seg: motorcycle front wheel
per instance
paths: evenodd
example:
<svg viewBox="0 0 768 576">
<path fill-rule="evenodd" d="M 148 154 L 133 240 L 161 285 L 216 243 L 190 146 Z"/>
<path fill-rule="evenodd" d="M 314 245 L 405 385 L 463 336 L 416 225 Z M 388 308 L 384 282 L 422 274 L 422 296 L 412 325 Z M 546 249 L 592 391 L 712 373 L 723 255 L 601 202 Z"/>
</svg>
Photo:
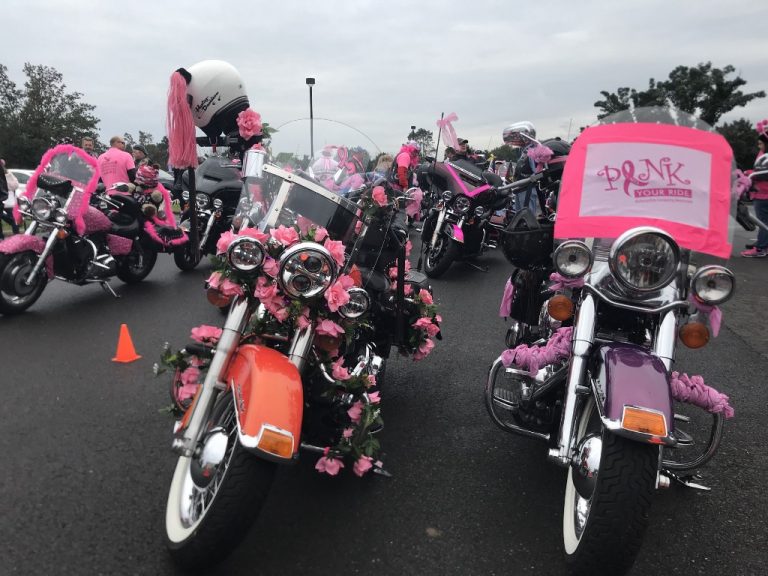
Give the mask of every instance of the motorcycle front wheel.
<svg viewBox="0 0 768 576">
<path fill-rule="evenodd" d="M 456 242 L 449 238 L 444 234 L 440 234 L 434 247 L 427 247 L 424 265 L 426 275 L 431 278 L 437 278 L 443 275 L 451 265 L 454 260 L 458 259 L 459 255 L 459 248 Z"/>
<path fill-rule="evenodd" d="M 42 293 L 47 283 L 47 276 L 44 268 L 39 271 L 34 282 L 29 286 L 25 283 L 39 257 L 34 252 L 28 251 L 6 255 L 0 255 L 0 314 L 9 315 L 19 314 L 23 312 L 35 303 Z"/>
<path fill-rule="evenodd" d="M 188 242 L 174 252 L 173 255 L 174 262 L 181 271 L 190 271 L 196 268 L 202 258 L 202 252 L 198 251 L 197 258 L 193 253 L 191 242 Z"/>
<path fill-rule="evenodd" d="M 124 256 L 118 258 L 117 278 L 128 284 L 137 283 L 145 279 L 153 269 L 157 259 L 157 251 L 143 248 L 135 241 L 134 246 L 130 253 Z"/>
<path fill-rule="evenodd" d="M 612 434 L 603 427 L 596 409 L 594 399 L 590 397 L 577 420 L 576 444 L 577 448 L 576 463 L 569 466 L 566 486 L 563 519 L 563 536 L 566 558 L 572 574 L 581 575 L 601 574 L 622 575 L 630 569 L 640 549 L 648 520 L 648 515 L 654 490 L 659 454 L 658 446 L 645 444 Z M 579 473 L 574 472 L 574 465 L 579 469 Z"/>
<path fill-rule="evenodd" d="M 204 453 L 205 439 L 202 448 L 195 456 L 179 458 L 171 483 L 166 510 L 166 543 L 172 557 L 178 564 L 198 571 L 222 560 L 239 544 L 258 515 L 269 491 L 277 465 L 260 459 L 245 451 L 238 442 L 236 416 L 231 394 L 225 391 L 214 407 L 208 431 L 222 430 L 227 436 L 227 443 L 223 458 L 213 469 L 204 467 L 199 455 Z"/>
</svg>

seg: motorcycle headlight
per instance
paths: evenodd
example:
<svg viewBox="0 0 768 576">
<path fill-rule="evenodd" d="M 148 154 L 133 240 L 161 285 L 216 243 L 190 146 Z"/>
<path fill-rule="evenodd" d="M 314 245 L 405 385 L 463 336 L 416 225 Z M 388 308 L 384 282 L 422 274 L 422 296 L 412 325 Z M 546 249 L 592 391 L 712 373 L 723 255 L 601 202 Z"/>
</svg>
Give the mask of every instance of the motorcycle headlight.
<svg viewBox="0 0 768 576">
<path fill-rule="evenodd" d="M 593 255 L 590 249 L 582 241 L 569 240 L 561 244 L 555 251 L 553 256 L 554 266 L 557 272 L 563 276 L 569 278 L 578 278 L 584 276 L 591 268 L 593 261 Z"/>
<path fill-rule="evenodd" d="M 188 190 L 183 190 L 181 195 L 183 200 L 186 202 L 189 201 L 190 195 Z"/>
<path fill-rule="evenodd" d="M 20 210 L 26 212 L 30 212 L 31 210 L 31 203 L 29 199 L 25 197 L 22 196 L 17 199 L 17 203 Z"/>
<path fill-rule="evenodd" d="M 701 301 L 709 305 L 715 305 L 720 304 L 726 301 L 732 296 L 735 286 L 735 281 L 733 273 L 725 267 L 715 265 L 709 265 L 701 268 L 695 273 L 691 281 L 691 288 L 694 295 Z"/>
<path fill-rule="evenodd" d="M 68 218 L 67 214 L 65 210 L 61 208 L 57 208 L 55 212 L 54 217 L 55 221 L 58 223 L 62 224 L 66 222 Z"/>
<path fill-rule="evenodd" d="M 350 298 L 349 302 L 339 308 L 339 312 L 344 318 L 351 319 L 357 318 L 363 315 L 370 307 L 371 301 L 367 291 L 361 288 L 354 287 L 347 290 Z"/>
<path fill-rule="evenodd" d="M 286 249 L 280 258 L 280 265 L 277 279 L 281 289 L 289 295 L 296 298 L 311 298 L 321 295 L 332 285 L 336 278 L 336 263 L 328 250 L 319 244 L 312 242 L 303 242 Z"/>
<path fill-rule="evenodd" d="M 32 213 L 38 220 L 47 221 L 50 219 L 56 208 L 56 204 L 51 199 L 41 197 L 34 199 L 31 207 Z"/>
<path fill-rule="evenodd" d="M 248 273 L 253 271 L 260 267 L 264 261 L 265 249 L 259 241 L 253 238 L 247 237 L 242 237 L 234 240 L 227 249 L 227 257 L 228 261 L 232 267 L 241 272 Z"/>
<path fill-rule="evenodd" d="M 450 201 L 453 196 L 453 192 L 447 190 L 442 193 L 442 199 L 446 202 Z"/>
<path fill-rule="evenodd" d="M 464 214 L 468 212 L 470 208 L 471 203 L 470 199 L 466 196 L 462 195 L 458 195 L 455 199 L 453 204 L 453 208 L 458 212 Z"/>
<path fill-rule="evenodd" d="M 202 210 L 206 209 L 210 204 L 210 199 L 208 195 L 203 193 L 197 192 L 195 201 L 197 209 Z"/>
<path fill-rule="evenodd" d="M 223 201 L 219 198 L 217 198 L 213 200 L 213 206 L 216 210 L 220 210 L 221 209 L 223 205 Z"/>
<path fill-rule="evenodd" d="M 486 211 L 484 207 L 480 206 L 477 206 L 474 212 L 476 217 L 482 217 L 485 213 Z"/>
<path fill-rule="evenodd" d="M 645 227 L 630 230 L 621 235 L 612 245 L 610 254 L 609 263 L 612 272 L 619 282 L 627 288 L 641 292 L 650 292 L 658 290 L 669 284 L 673 280 L 679 265 L 680 256 L 678 247 L 673 238 L 660 229 Z"/>
</svg>

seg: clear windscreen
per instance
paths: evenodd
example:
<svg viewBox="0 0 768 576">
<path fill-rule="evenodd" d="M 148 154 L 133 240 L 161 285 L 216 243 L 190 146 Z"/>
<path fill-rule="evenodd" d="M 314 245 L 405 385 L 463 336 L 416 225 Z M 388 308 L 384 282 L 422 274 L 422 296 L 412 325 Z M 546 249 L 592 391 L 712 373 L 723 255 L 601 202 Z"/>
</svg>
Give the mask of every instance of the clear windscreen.
<svg viewBox="0 0 768 576">
<path fill-rule="evenodd" d="M 61 152 L 54 154 L 43 168 L 43 173 L 59 178 L 72 181 L 74 188 L 84 189 L 98 176 L 96 168 L 86 161 L 81 155 L 87 154 L 79 149 L 75 149 L 69 152 Z"/>
</svg>

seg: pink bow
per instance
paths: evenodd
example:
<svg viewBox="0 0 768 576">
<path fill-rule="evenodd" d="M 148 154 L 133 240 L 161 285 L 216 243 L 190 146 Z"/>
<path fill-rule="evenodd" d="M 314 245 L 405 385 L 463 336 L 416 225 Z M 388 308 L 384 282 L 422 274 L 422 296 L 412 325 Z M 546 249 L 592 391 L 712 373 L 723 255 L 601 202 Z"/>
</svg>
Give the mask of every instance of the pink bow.
<svg viewBox="0 0 768 576">
<path fill-rule="evenodd" d="M 458 148 L 458 140 L 454 129 L 452 125 L 452 122 L 458 121 L 458 117 L 456 113 L 452 112 L 438 120 L 436 124 L 439 128 L 446 145 L 454 148 Z"/>
<path fill-rule="evenodd" d="M 549 286 L 549 291 L 559 291 L 565 288 L 579 288 L 584 286 L 585 281 L 583 277 L 572 279 L 567 278 L 556 272 L 553 272 L 550 276 L 550 280 L 554 283 Z"/>
<path fill-rule="evenodd" d="M 722 320 L 722 310 L 717 306 L 708 305 L 698 300 L 694 295 L 690 295 L 689 299 L 698 311 L 708 316 L 710 325 L 712 329 L 712 333 L 714 337 L 718 336 Z"/>
</svg>

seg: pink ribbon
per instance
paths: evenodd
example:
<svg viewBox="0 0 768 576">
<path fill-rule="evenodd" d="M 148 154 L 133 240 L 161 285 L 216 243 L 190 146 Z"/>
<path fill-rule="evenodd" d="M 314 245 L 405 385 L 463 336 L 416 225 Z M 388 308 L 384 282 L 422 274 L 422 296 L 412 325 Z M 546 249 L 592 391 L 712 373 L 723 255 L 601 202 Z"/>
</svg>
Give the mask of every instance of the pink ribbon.
<svg viewBox="0 0 768 576">
<path fill-rule="evenodd" d="M 571 351 L 572 327 L 564 327 L 558 329 L 543 346 L 530 346 L 522 344 L 512 349 L 505 350 L 501 355 L 502 364 L 507 368 L 513 364 L 525 370 L 534 376 L 541 367 L 569 358 Z"/>
<path fill-rule="evenodd" d="M 500 306 L 499 312 L 499 316 L 503 318 L 509 317 L 511 312 L 512 303 L 514 296 L 515 287 L 510 276 L 510 278 L 507 281 L 504 290 Z"/>
<path fill-rule="evenodd" d="M 549 278 L 553 283 L 549 286 L 549 290 L 557 292 L 567 288 L 578 288 L 583 287 L 585 282 L 584 277 L 582 277 L 571 279 L 567 278 L 556 272 L 553 272 Z"/>
<path fill-rule="evenodd" d="M 439 128 L 446 145 L 454 148 L 458 148 L 458 140 L 454 129 L 452 125 L 452 122 L 458 121 L 458 117 L 456 113 L 452 112 L 437 121 L 436 124 Z"/>
<path fill-rule="evenodd" d="M 718 336 L 722 321 L 722 310 L 717 306 L 708 305 L 698 300 L 694 295 L 690 295 L 689 299 L 693 304 L 697 310 L 707 316 L 712 329 L 712 333 L 714 337 Z"/>
<path fill-rule="evenodd" d="M 690 376 L 684 373 L 681 374 L 675 371 L 671 373 L 670 384 L 672 396 L 675 400 L 693 405 L 701 408 L 713 414 L 722 413 L 726 419 L 734 416 L 734 408 L 730 405 L 728 396 L 705 384 L 702 376 L 698 375 Z"/>
<path fill-rule="evenodd" d="M 735 172 L 736 180 L 734 190 L 736 197 L 739 198 L 746 192 L 751 188 L 752 184 L 751 178 L 738 168 Z"/>
<path fill-rule="evenodd" d="M 337 156 L 339 165 L 345 164 L 348 158 L 348 152 L 347 148 L 342 146 L 337 148 Z"/>
</svg>

